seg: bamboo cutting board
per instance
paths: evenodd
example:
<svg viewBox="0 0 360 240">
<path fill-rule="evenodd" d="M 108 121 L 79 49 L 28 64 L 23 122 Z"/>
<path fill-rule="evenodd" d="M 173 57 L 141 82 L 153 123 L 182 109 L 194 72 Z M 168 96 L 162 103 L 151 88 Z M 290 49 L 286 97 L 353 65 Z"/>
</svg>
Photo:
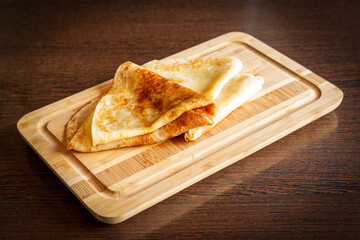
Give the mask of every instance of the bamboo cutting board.
<svg viewBox="0 0 360 240">
<path fill-rule="evenodd" d="M 235 56 L 241 59 L 244 65 L 242 72 L 262 76 L 265 81 L 263 88 L 250 102 L 237 109 L 210 131 L 195 142 L 185 142 L 182 136 L 154 145 L 126 148 L 94 153 L 81 153 L 65 150 L 65 126 L 70 117 L 83 105 L 107 91 L 111 85 L 111 80 L 34 111 L 21 118 L 18 123 L 18 129 L 22 136 L 44 161 L 98 220 L 108 223 L 118 223 L 146 209 L 172 195 L 210 175 L 266 146 L 333 110 L 341 103 L 343 95 L 341 90 L 317 75 L 248 34 L 237 32 L 233 32 L 221 36 L 171 56 L 168 58 L 187 58 Z"/>
</svg>

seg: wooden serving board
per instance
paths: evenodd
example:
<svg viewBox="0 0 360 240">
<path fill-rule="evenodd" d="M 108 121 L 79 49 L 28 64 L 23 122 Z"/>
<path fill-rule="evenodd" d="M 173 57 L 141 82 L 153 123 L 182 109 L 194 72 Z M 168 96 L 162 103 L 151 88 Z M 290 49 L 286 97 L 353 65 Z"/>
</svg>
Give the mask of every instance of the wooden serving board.
<svg viewBox="0 0 360 240">
<path fill-rule="evenodd" d="M 261 76 L 265 79 L 264 87 L 250 102 L 235 110 L 214 128 L 195 142 L 185 142 L 182 136 L 154 145 L 126 148 L 95 153 L 80 153 L 66 150 L 64 133 L 66 124 L 75 111 L 88 102 L 104 93 L 110 88 L 111 80 L 44 107 L 25 115 L 18 121 L 18 130 L 27 142 L 97 219 L 107 223 L 118 223 L 146 209 L 172 195 L 210 175 L 268 145 L 333 110 L 341 103 L 343 94 L 337 87 L 275 50 L 248 34 L 237 32 L 233 32 L 221 36 L 171 56 L 168 58 L 188 58 L 234 56 L 239 57 L 245 66 L 241 72 Z"/>
</svg>

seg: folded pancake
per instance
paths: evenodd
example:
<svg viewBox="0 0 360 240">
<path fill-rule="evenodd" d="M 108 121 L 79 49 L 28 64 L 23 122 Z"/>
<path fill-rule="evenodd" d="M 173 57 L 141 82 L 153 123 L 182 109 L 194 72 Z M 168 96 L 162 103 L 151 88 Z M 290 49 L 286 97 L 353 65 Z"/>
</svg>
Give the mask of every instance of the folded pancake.
<svg viewBox="0 0 360 240">
<path fill-rule="evenodd" d="M 191 60 L 181 59 L 175 59 L 155 60 L 145 64 L 144 67 L 176 82 L 215 100 L 216 104 L 216 115 L 213 124 L 206 126 L 193 129 L 184 134 L 185 140 L 190 141 L 194 141 L 217 124 L 235 109 L 242 105 L 257 93 L 261 89 L 264 82 L 261 77 L 255 77 L 249 74 L 237 75 L 242 67 L 241 61 L 234 57 L 224 57 L 220 58 L 198 59 Z"/>
<path fill-rule="evenodd" d="M 68 141 L 68 150 L 72 149 L 81 152 L 93 152 L 119 148 L 122 147 L 127 147 L 151 144 L 158 143 L 179 135 L 191 129 L 201 126 L 212 124 L 211 115 L 213 117 L 215 108 L 214 105 L 210 105 L 200 108 L 187 111 L 175 120 L 168 124 L 150 133 L 129 138 L 110 142 L 93 146 L 91 131 L 91 121 L 95 107 L 97 103 L 96 98 L 77 112 L 68 123 L 67 137 Z M 84 116 L 89 117 L 82 124 L 77 120 L 73 121 L 76 119 L 85 120 Z M 74 128 L 70 128 L 69 125 L 74 125 Z M 77 125 L 74 124 L 75 121 L 78 121 Z M 84 126 L 81 128 L 78 126 Z"/>
<path fill-rule="evenodd" d="M 83 152 L 91 152 L 129 146 L 135 146 L 160 142 L 183 133 L 186 141 L 194 141 L 217 124 L 235 109 L 251 99 L 262 87 L 264 80 L 260 77 L 255 77 L 249 74 L 237 75 L 242 67 L 241 61 L 233 57 L 188 60 L 184 59 L 168 59 L 159 61 L 155 60 L 143 65 L 144 69 L 132 63 L 126 63 L 119 67 L 114 79 L 112 88 L 107 95 L 99 100 L 95 99 L 78 111 L 69 122 L 67 128 L 68 149 L 72 149 Z M 168 107 L 163 111 L 159 110 L 155 113 L 158 98 L 165 99 L 166 104 L 171 105 L 171 101 L 178 101 L 173 92 L 167 92 L 167 89 L 177 83 L 185 87 L 184 93 L 191 89 L 199 94 L 192 99 L 192 94 L 189 95 L 190 99 L 180 94 L 184 102 L 191 105 L 200 99 L 200 103 L 193 108 L 181 106 L 182 102 L 175 104 L 181 114 L 174 119 L 166 115 L 166 109 L 170 110 L 175 107 Z M 104 127 L 105 134 L 100 132 L 101 137 L 105 136 L 101 143 L 94 142 L 93 126 L 96 110 L 99 116 L 100 128 Z M 157 124 L 152 130 L 147 126 L 144 132 L 138 127 L 142 122 L 154 124 L 157 120 Z M 114 128 L 122 130 L 115 138 L 113 134 Z M 143 108 L 143 101 L 141 96 L 146 96 L 145 106 L 152 106 Z M 216 105 L 216 115 L 215 106 L 208 98 L 212 98 Z M 147 116 L 145 120 L 141 118 L 141 113 Z M 162 90 L 151 91 L 151 88 L 158 88 Z M 152 117 L 151 112 L 160 117 Z M 121 123 L 115 122 L 122 118 Z M 159 80 L 162 76 L 165 80 Z M 140 112 L 140 118 L 136 113 Z M 151 70 L 147 72 L 144 68 Z M 108 140 L 112 138 L 117 140 Z"/>
<path fill-rule="evenodd" d="M 155 73 L 130 62 L 126 62 L 120 66 L 115 75 L 112 87 L 107 94 L 96 103 L 95 100 L 82 108 L 69 122 L 67 127 L 68 149 L 72 149 L 86 152 L 97 151 L 120 147 L 142 145 L 160 142 L 183 133 L 191 129 L 202 126 L 211 124 L 215 114 L 215 106 L 214 101 L 188 88 L 182 86 Z M 85 122 L 81 125 L 80 120 L 84 120 L 86 115 L 88 116 Z M 81 128 L 77 129 L 80 124 Z"/>
<path fill-rule="evenodd" d="M 246 102 L 250 100 L 258 91 L 260 91 L 264 82 L 263 78 L 259 77 L 255 77 L 249 74 L 243 74 L 232 79 L 225 85 L 220 94 L 215 100 L 216 104 L 216 114 L 213 120 L 213 124 L 205 126 L 198 127 L 190 130 L 184 134 L 185 141 L 194 141 L 212 128 L 234 110 L 242 105 Z"/>
<path fill-rule="evenodd" d="M 213 99 L 217 98 L 225 84 L 237 74 L 242 68 L 242 63 L 237 57 L 222 57 L 218 58 L 209 58 L 205 59 L 201 58 L 195 59 L 177 59 L 153 60 L 143 65 L 143 67 L 155 72 L 182 85 Z"/>
</svg>

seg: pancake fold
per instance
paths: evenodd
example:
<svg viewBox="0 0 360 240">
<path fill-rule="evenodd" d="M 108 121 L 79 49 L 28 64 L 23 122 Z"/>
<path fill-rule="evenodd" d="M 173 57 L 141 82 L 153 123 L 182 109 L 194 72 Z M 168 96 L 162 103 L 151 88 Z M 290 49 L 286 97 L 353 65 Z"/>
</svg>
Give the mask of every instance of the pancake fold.
<svg viewBox="0 0 360 240">
<path fill-rule="evenodd" d="M 114 77 L 111 89 L 103 96 L 94 99 L 80 109 L 69 121 L 66 128 L 67 148 L 82 152 L 93 152 L 124 147 L 137 146 L 158 143 L 174 137 L 183 134 L 186 141 L 194 141 L 202 136 L 238 107 L 253 99 L 261 89 L 264 82 L 263 78 L 241 73 L 242 63 L 237 57 L 220 57 L 219 58 L 195 59 L 174 59 L 154 60 L 140 66 L 127 61 L 118 68 Z"/>
<path fill-rule="evenodd" d="M 112 87 L 107 94 L 99 99 L 94 100 L 78 111 L 68 123 L 67 130 L 68 149 L 72 149 L 83 152 L 91 152 L 129 146 L 133 146 L 157 143 L 176 136 L 194 128 L 211 124 L 215 114 L 215 103 L 212 99 L 207 97 L 149 70 L 130 62 L 126 62 L 119 67 L 115 75 L 113 82 Z"/>
</svg>

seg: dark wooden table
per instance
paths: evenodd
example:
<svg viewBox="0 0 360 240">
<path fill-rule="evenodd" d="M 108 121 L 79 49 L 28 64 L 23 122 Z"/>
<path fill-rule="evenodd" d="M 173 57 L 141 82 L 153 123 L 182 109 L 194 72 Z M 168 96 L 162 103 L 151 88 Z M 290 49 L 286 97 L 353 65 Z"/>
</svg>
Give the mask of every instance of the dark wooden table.
<svg viewBox="0 0 360 240">
<path fill-rule="evenodd" d="M 96 238 L 229 238 L 315 238 L 360 239 L 360 126 L 359 120 L 360 70 L 360 1 L 178 1 L 171 3 L 167 1 L 102 2 L 84 1 L 1 1 L 0 10 L 0 147 L 0 238 L 17 239 L 24 237 L 39 239 Z M 141 64 L 153 59 L 160 59 L 230 31 L 242 31 L 253 35 L 341 88 L 345 96 L 341 105 L 333 112 L 239 162 L 215 174 L 120 224 L 108 225 L 96 221 L 92 216 L 22 139 L 16 129 L 17 120 L 29 112 L 112 78 L 117 66 L 127 60 Z"/>
</svg>

